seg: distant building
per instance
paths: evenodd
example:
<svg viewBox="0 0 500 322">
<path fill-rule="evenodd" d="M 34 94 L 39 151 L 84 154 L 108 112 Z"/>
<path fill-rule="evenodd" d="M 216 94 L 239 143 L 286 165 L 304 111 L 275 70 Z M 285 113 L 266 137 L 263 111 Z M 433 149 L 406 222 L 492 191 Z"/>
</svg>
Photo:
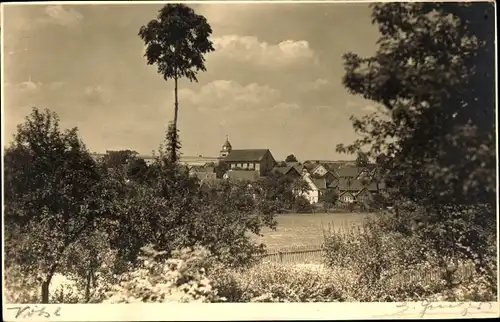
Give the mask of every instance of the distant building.
<svg viewBox="0 0 500 322">
<path fill-rule="evenodd" d="M 242 170 L 253 171 L 257 172 L 259 176 L 264 176 L 272 170 L 275 166 L 276 162 L 270 151 L 267 149 L 242 149 L 240 150 L 233 150 L 223 159 L 225 163 L 229 165 L 230 169 L 235 170 Z"/>
<path fill-rule="evenodd" d="M 226 140 L 221 149 L 220 154 L 220 158 L 223 158 L 227 157 L 232 150 L 232 147 L 229 141 L 228 142 L 228 138 L 226 135 Z"/>
<path fill-rule="evenodd" d="M 223 179 L 234 181 L 257 181 L 260 177 L 258 172 L 256 171 L 236 170 L 228 170 L 225 175 L 224 173 Z"/>
</svg>

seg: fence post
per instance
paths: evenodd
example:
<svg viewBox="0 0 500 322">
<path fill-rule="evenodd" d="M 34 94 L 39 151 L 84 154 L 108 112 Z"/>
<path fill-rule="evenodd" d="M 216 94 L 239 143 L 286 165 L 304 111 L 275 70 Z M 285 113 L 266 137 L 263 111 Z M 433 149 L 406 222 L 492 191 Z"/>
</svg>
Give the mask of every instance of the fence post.
<svg viewBox="0 0 500 322">
<path fill-rule="evenodd" d="M 284 262 L 283 261 L 283 255 L 282 251 L 278 251 L 279 259 L 280 263 Z"/>
</svg>

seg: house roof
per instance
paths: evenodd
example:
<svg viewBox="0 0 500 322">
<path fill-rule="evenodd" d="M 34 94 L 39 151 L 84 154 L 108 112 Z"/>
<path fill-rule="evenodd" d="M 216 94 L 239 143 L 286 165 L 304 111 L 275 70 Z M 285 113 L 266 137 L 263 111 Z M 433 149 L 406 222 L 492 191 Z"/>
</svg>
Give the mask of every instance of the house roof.
<svg viewBox="0 0 500 322">
<path fill-rule="evenodd" d="M 327 182 L 327 187 L 330 188 L 335 188 L 339 186 L 339 179 L 336 178 L 334 179 L 329 182 Z"/>
<path fill-rule="evenodd" d="M 273 170 L 274 171 L 284 175 L 290 173 L 288 172 L 293 171 L 297 173 L 297 174 L 301 174 L 295 168 L 291 166 L 286 166 L 288 167 L 274 167 Z"/>
<path fill-rule="evenodd" d="M 350 195 L 354 198 L 355 196 L 349 191 L 345 191 L 341 193 L 340 193 L 339 197 L 343 196 L 344 195 Z"/>
<path fill-rule="evenodd" d="M 190 168 L 190 172 L 215 172 L 215 168 L 213 167 L 202 166 L 198 165 L 195 165 Z"/>
<path fill-rule="evenodd" d="M 296 171 L 300 174 L 301 174 L 304 168 L 304 166 L 302 165 L 297 165 L 293 166 Z"/>
<path fill-rule="evenodd" d="M 313 169 L 317 167 L 318 164 L 314 163 L 305 163 L 303 166 L 303 168 L 307 169 L 309 172 L 313 170 Z"/>
<path fill-rule="evenodd" d="M 364 186 L 364 183 L 363 185 L 362 181 L 354 179 L 350 180 L 348 180 L 345 178 L 341 177 L 339 180 L 339 189 L 342 191 L 357 191 L 361 190 Z"/>
<path fill-rule="evenodd" d="M 342 167 L 336 170 L 336 172 L 341 178 L 344 177 L 349 177 L 356 178 L 358 175 L 362 170 L 362 168 L 354 166 L 345 166 L 347 167 Z"/>
<path fill-rule="evenodd" d="M 318 189 L 323 190 L 321 189 L 326 189 L 326 180 L 323 178 L 311 178 L 312 182 L 316 185 Z"/>
<path fill-rule="evenodd" d="M 244 149 L 242 150 L 232 150 L 229 154 L 224 160 L 224 161 L 229 162 L 250 162 L 261 161 L 265 155 L 270 150 L 266 149 Z"/>
<path fill-rule="evenodd" d="M 194 174 L 197 178 L 201 180 L 208 179 L 215 179 L 216 177 L 216 173 L 214 172 L 203 172 L 199 171 L 201 172 L 194 172 Z"/>
<path fill-rule="evenodd" d="M 231 170 L 226 173 L 227 177 L 230 180 L 245 181 L 255 181 L 259 179 L 259 174 L 255 171 L 235 170 Z"/>
<path fill-rule="evenodd" d="M 376 182 L 370 182 L 369 184 L 365 186 L 369 191 L 378 191 L 378 186 Z"/>
</svg>

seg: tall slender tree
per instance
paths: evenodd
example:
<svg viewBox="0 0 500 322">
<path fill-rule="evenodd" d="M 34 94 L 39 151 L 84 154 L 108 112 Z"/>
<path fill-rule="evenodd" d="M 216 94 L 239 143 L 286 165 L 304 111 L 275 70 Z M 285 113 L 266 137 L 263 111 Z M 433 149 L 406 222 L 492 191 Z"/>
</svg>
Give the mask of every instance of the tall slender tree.
<svg viewBox="0 0 500 322">
<path fill-rule="evenodd" d="M 200 71 L 206 71 L 204 54 L 214 51 L 213 43 L 209 40 L 212 30 L 205 17 L 195 13 L 193 9 L 183 4 L 168 4 L 159 10 L 157 18 L 152 20 L 146 25 L 140 28 L 139 35 L 145 44 L 146 50 L 145 55 L 148 65 L 156 64 L 158 73 L 162 75 L 165 81 L 172 79 L 174 80 L 174 91 L 175 95 L 174 110 L 173 132 L 177 134 L 178 106 L 178 80 L 183 77 L 187 78 L 190 82 L 197 81 L 196 75 Z M 174 145 L 174 149 L 170 151 L 172 160 L 176 160 L 177 152 Z"/>
</svg>

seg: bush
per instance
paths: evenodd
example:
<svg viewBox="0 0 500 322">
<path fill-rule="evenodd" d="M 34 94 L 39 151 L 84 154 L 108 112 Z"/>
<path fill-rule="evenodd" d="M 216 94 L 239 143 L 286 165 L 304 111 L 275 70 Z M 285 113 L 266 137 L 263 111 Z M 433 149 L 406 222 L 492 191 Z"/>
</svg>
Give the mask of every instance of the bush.
<svg viewBox="0 0 500 322">
<path fill-rule="evenodd" d="M 335 276 L 324 270 L 306 266 L 301 267 L 275 264 L 260 264 L 245 270 L 231 270 L 217 276 L 214 282 L 220 295 L 224 297 L 228 302 L 324 302 L 337 301 L 341 299 L 341 295 L 335 288 L 336 283 Z"/>
<path fill-rule="evenodd" d="M 139 267 L 121 275 L 120 281 L 107 295 L 105 303 L 162 302 L 212 302 L 221 301 L 212 285 L 211 280 L 207 277 L 207 273 L 214 264 L 211 254 L 202 247 L 188 248 L 173 251 L 170 258 L 165 259 L 165 252 L 157 252 L 151 246 L 142 248 L 144 255 L 140 257 L 143 263 Z"/>
<path fill-rule="evenodd" d="M 295 198 L 295 200 L 293 204 L 292 211 L 296 213 L 311 213 L 314 211 L 314 207 L 310 204 L 308 200 L 302 196 L 299 196 Z"/>
<path fill-rule="evenodd" d="M 471 262 L 451 257 L 447 258 L 432 252 L 420 243 L 420 238 L 414 235 L 398 233 L 393 230 L 386 230 L 387 225 L 395 224 L 390 217 L 381 216 L 374 220 L 367 220 L 362 227 L 329 232 L 325 239 L 325 261 L 330 269 L 337 271 L 347 270 L 351 272 L 351 276 L 343 286 L 337 288 L 342 294 L 342 298 L 349 301 L 415 301 L 429 298 L 444 301 L 467 300 L 488 300 L 494 298 L 496 293 L 496 283 L 490 283 L 496 273 L 496 265 L 495 261 L 490 261 L 490 268 L 468 277 L 459 275 L 459 268 L 471 267 Z M 423 277 L 433 272 L 437 274 L 438 278 L 429 280 Z M 419 276 L 419 278 L 410 278 L 410 275 Z"/>
</svg>

